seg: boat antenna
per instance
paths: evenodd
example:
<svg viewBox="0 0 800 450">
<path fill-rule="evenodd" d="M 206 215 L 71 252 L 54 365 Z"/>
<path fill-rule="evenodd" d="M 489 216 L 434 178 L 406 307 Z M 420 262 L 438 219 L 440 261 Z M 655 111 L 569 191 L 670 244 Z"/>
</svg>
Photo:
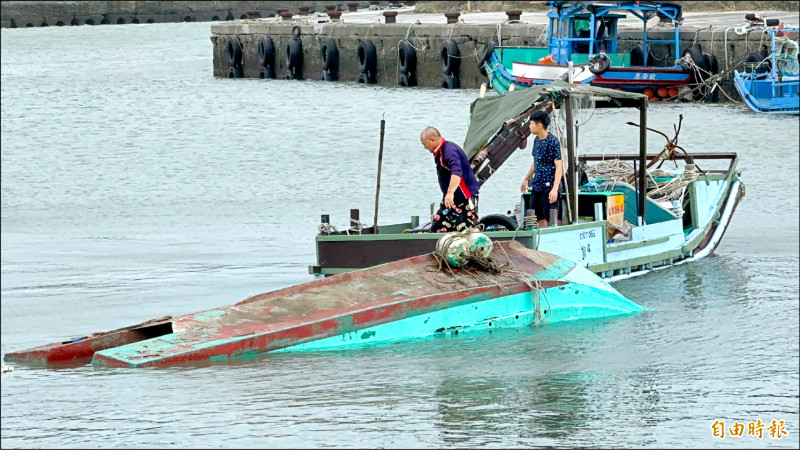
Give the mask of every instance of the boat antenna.
<svg viewBox="0 0 800 450">
<path fill-rule="evenodd" d="M 383 152 L 384 143 L 385 123 L 385 113 L 384 111 L 380 124 L 380 137 L 378 161 L 377 174 L 377 181 L 375 198 L 374 217 L 374 227 L 373 225 L 374 234 L 379 234 L 377 220 L 378 222 L 378 216 L 379 196 L 380 188 L 381 172 Z"/>
</svg>

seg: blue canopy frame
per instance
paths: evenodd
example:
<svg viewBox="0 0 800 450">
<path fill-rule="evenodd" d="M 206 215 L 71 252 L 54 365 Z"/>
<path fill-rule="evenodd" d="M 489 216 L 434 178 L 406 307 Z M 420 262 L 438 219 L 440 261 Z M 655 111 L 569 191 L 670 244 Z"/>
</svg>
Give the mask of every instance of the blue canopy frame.
<svg viewBox="0 0 800 450">
<path fill-rule="evenodd" d="M 620 11 L 629 12 L 643 21 L 642 43 L 643 47 L 643 65 L 647 64 L 650 44 L 659 43 L 674 44 L 676 59 L 680 58 L 679 37 L 679 26 L 682 21 L 681 5 L 673 3 L 637 2 L 632 1 L 622 2 L 585 2 L 549 1 L 550 9 L 547 15 L 549 19 L 548 30 L 548 50 L 558 64 L 567 64 L 571 59 L 573 51 L 572 44 L 576 42 L 588 42 L 589 46 L 588 54 L 598 53 L 596 46 L 598 32 L 602 27 L 612 38 L 607 40 L 610 48 L 604 49 L 612 53 L 617 52 L 617 29 L 618 19 L 626 16 L 612 13 Z M 666 39 L 648 39 L 646 22 L 655 15 L 669 19 L 674 23 L 674 38 L 670 40 Z M 577 16 L 581 18 L 589 16 L 589 37 L 574 36 L 574 21 Z"/>
</svg>

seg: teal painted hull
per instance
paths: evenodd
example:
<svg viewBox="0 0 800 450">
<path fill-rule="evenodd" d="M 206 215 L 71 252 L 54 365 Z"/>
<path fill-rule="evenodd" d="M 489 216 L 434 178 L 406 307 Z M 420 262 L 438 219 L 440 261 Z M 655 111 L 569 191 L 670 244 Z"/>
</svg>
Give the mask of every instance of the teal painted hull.
<svg viewBox="0 0 800 450">
<path fill-rule="evenodd" d="M 583 267 L 575 267 L 561 280 L 570 281 L 567 285 L 502 297 L 434 312 L 307 343 L 281 349 L 275 352 L 316 351 L 333 350 L 406 340 L 502 328 L 511 328 L 579 320 L 600 319 L 634 314 L 644 309 L 626 298 L 608 284 Z"/>
</svg>

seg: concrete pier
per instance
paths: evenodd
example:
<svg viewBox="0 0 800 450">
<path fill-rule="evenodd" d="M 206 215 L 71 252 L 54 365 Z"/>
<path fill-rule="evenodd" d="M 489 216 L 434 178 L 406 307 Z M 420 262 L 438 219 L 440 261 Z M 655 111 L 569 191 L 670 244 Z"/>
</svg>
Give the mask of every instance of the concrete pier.
<svg viewBox="0 0 800 450">
<path fill-rule="evenodd" d="M 325 11 L 324 5 L 331 3 L 326 0 L 288 1 L 224 1 L 3 1 L 0 5 L 0 26 L 4 28 L 24 28 L 50 26 L 112 25 L 133 24 L 219 21 L 236 20 L 257 17 L 265 18 L 278 16 L 277 10 L 283 7 L 297 12 L 299 7 L 308 7 L 310 11 Z M 362 7 L 369 6 L 368 1 L 358 2 Z"/>
<path fill-rule="evenodd" d="M 445 41 L 454 40 L 460 54 L 460 65 L 457 75 L 461 88 L 478 88 L 487 78 L 479 73 L 479 62 L 487 42 L 492 38 L 506 46 L 546 46 L 546 19 L 545 12 L 522 13 L 520 20 L 510 20 L 505 13 L 477 13 L 461 14 L 456 23 L 447 23 L 448 19 L 444 14 L 415 14 L 412 8 L 399 8 L 394 23 L 387 23 L 381 11 L 344 12 L 337 22 L 322 14 L 314 16 L 233 21 L 211 25 L 213 48 L 213 73 L 217 77 L 234 76 L 229 70 L 228 39 L 237 38 L 242 48 L 241 77 L 259 77 L 261 67 L 257 41 L 264 35 L 271 37 L 275 45 L 275 74 L 278 79 L 286 77 L 287 68 L 286 47 L 294 32 L 302 43 L 302 79 L 324 80 L 321 46 L 331 38 L 336 42 L 339 58 L 338 81 L 356 81 L 359 76 L 358 46 L 361 40 L 369 40 L 375 45 L 377 56 L 377 85 L 400 85 L 400 42 L 407 41 L 416 55 L 416 80 L 418 86 L 442 87 L 445 75 L 441 53 Z M 731 69 L 751 52 L 769 44 L 769 37 L 760 30 L 746 32 L 743 27 L 747 10 L 733 13 L 685 13 L 680 33 L 681 50 L 699 42 L 704 52 L 716 55 L 721 72 Z M 641 20 L 629 17 L 620 21 L 620 51 L 627 51 L 641 41 Z M 672 25 L 660 26 L 655 18 L 648 23 L 649 38 L 671 39 L 675 33 Z M 776 18 L 788 24 L 797 22 L 797 15 L 783 10 L 757 13 L 765 18 Z M 660 45 L 653 48 L 655 59 L 669 62 L 674 61 L 676 56 L 672 46 Z"/>
</svg>

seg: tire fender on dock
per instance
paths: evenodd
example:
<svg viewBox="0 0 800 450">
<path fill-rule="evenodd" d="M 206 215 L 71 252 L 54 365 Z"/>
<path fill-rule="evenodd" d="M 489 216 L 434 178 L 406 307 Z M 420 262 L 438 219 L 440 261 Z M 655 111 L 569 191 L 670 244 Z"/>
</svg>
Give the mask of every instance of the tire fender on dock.
<svg viewBox="0 0 800 450">
<path fill-rule="evenodd" d="M 359 74 L 358 81 L 361 82 L 361 75 L 365 75 L 365 83 L 372 84 L 376 83 L 377 79 L 377 54 L 375 45 L 372 41 L 365 39 L 360 41 L 357 50 L 357 56 L 359 63 Z"/>
<path fill-rule="evenodd" d="M 237 67 L 241 66 L 242 60 L 242 48 L 241 43 L 237 37 L 230 36 L 227 41 L 227 50 L 229 66 L 232 67 Z"/>
<path fill-rule="evenodd" d="M 325 40 L 320 48 L 320 56 L 322 63 L 322 67 L 323 71 L 322 78 L 325 81 L 336 81 L 338 78 L 339 58 L 339 54 L 336 42 L 332 37 Z"/>
<path fill-rule="evenodd" d="M 401 74 L 408 74 L 415 77 L 416 76 L 417 60 L 416 51 L 412 45 L 406 40 L 401 40 L 398 45 L 398 65 Z"/>
<path fill-rule="evenodd" d="M 696 66 L 704 70 L 709 70 L 705 65 L 705 61 L 703 56 L 702 49 L 700 44 L 696 44 L 691 47 L 684 49 L 681 54 L 681 57 L 686 55 L 688 53 L 691 59 Z M 687 68 L 682 66 L 683 70 L 692 73 L 692 67 Z"/>
<path fill-rule="evenodd" d="M 269 67 L 274 69 L 275 55 L 275 48 L 274 43 L 271 37 L 267 35 L 263 35 L 259 40 L 258 46 L 259 54 L 259 61 L 261 66 L 265 67 Z"/>
<path fill-rule="evenodd" d="M 639 44 L 630 49 L 629 53 L 630 55 L 630 66 L 634 67 L 637 66 L 644 66 L 644 56 L 643 45 Z"/>
<path fill-rule="evenodd" d="M 460 68 L 461 55 L 458 46 L 454 40 L 449 39 L 444 41 L 440 50 L 440 60 L 442 63 L 443 71 L 445 75 L 457 75 Z"/>
<path fill-rule="evenodd" d="M 416 77 L 412 75 L 405 73 L 404 73 L 400 75 L 399 80 L 399 84 L 400 86 L 409 87 L 417 86 L 417 84 Z"/>
<path fill-rule="evenodd" d="M 444 74 L 441 85 L 442 88 L 451 89 L 460 89 L 460 82 L 459 78 L 455 75 L 451 74 Z"/>
<path fill-rule="evenodd" d="M 335 39 L 331 38 L 327 38 L 321 46 L 320 53 L 323 70 L 329 70 L 334 71 L 338 69 L 339 65 L 339 54 L 337 45 Z"/>
<path fill-rule="evenodd" d="M 489 63 L 491 59 L 491 55 L 493 54 L 496 43 L 494 40 L 489 40 L 484 47 L 483 55 L 481 59 L 478 64 L 479 64 L 479 72 L 484 76 L 488 76 L 486 71 L 485 64 Z"/>
<path fill-rule="evenodd" d="M 298 38 L 293 37 L 287 41 L 285 48 L 285 58 L 287 70 L 288 79 L 302 79 L 303 56 L 302 47 L 302 41 Z"/>
<path fill-rule="evenodd" d="M 232 66 L 228 68 L 227 77 L 228 78 L 243 78 L 243 71 L 241 66 Z"/>
</svg>

